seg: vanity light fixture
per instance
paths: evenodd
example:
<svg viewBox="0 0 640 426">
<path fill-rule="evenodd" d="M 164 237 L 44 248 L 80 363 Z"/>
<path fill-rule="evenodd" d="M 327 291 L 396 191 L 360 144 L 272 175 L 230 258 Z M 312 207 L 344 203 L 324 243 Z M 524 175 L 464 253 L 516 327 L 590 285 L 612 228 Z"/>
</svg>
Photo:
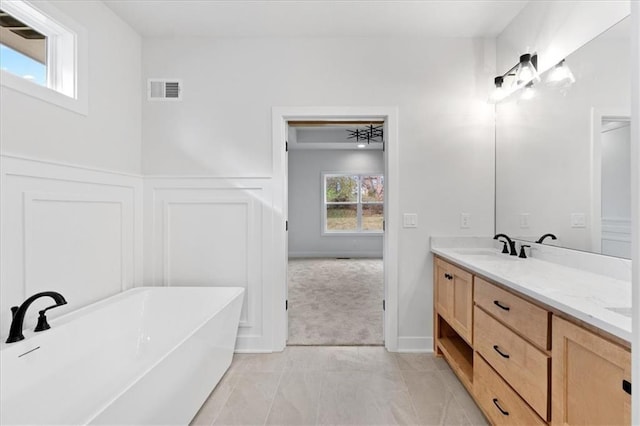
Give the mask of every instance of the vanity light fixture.
<svg viewBox="0 0 640 426">
<path fill-rule="evenodd" d="M 575 78 L 568 65 L 566 63 L 564 59 L 554 66 L 554 67 L 548 74 L 546 79 L 546 83 L 556 86 L 564 85 L 568 86 L 575 83 Z"/>
<path fill-rule="evenodd" d="M 526 87 L 531 83 L 540 81 L 540 77 L 537 68 L 537 55 L 528 53 L 520 56 L 518 63 L 508 70 L 505 74 L 494 77 L 495 88 L 489 98 L 489 103 L 497 103 L 521 88 Z"/>
</svg>

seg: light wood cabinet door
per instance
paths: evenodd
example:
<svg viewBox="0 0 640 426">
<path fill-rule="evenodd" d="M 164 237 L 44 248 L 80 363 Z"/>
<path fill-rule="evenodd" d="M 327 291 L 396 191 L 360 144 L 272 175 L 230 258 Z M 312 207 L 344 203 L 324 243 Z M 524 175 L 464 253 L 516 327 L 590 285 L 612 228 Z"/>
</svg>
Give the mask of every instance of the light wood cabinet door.
<svg viewBox="0 0 640 426">
<path fill-rule="evenodd" d="M 472 344 L 473 314 L 473 278 L 471 274 L 454 266 L 450 271 L 452 277 L 450 286 L 453 294 L 452 302 L 451 325 L 467 343 Z"/>
<path fill-rule="evenodd" d="M 467 343 L 472 344 L 473 314 L 473 278 L 472 274 L 444 261 L 440 259 L 436 259 L 435 267 L 436 303 L 437 312 Z"/>
<path fill-rule="evenodd" d="M 624 380 L 630 387 L 631 377 L 631 354 L 627 349 L 613 343 L 575 324 L 554 316 L 552 322 L 552 425 L 631 425 L 630 395 L 625 390 Z"/>
</svg>

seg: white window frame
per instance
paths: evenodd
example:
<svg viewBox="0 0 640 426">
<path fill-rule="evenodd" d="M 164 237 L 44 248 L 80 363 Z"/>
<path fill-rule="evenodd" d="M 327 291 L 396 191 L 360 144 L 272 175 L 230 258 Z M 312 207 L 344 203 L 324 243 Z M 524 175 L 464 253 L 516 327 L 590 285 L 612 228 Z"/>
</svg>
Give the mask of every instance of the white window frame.
<svg viewBox="0 0 640 426">
<path fill-rule="evenodd" d="M 43 86 L 15 75 L 5 70 L 1 70 L 1 85 L 42 100 L 62 107 L 84 115 L 88 113 L 87 73 L 88 69 L 88 43 L 86 30 L 47 1 L 34 2 L 25 0 L 3 0 L 1 9 L 47 37 L 47 85 Z"/>
<path fill-rule="evenodd" d="M 380 172 L 363 173 L 359 172 L 321 172 L 321 184 L 322 196 L 321 215 L 322 219 L 321 228 L 321 235 L 326 236 L 378 236 L 383 235 L 384 230 L 362 230 L 362 208 L 363 204 L 382 204 L 384 210 L 385 206 L 384 201 L 380 203 L 376 202 L 362 202 L 360 190 L 358 190 L 358 199 L 354 202 L 343 202 L 337 203 L 333 202 L 329 204 L 357 204 L 357 230 L 327 230 L 327 207 L 328 203 L 326 197 L 326 185 L 327 177 L 350 176 L 358 176 L 358 188 L 360 189 L 360 177 L 365 176 L 384 176 L 384 173 Z"/>
</svg>

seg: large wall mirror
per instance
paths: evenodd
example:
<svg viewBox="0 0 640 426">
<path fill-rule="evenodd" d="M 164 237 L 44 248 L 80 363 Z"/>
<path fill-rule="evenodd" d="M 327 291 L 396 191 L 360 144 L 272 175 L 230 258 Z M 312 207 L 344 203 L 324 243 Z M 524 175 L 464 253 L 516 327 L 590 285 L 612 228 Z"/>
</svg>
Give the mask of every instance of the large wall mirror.
<svg viewBox="0 0 640 426">
<path fill-rule="evenodd" d="M 567 57 L 562 65 L 570 69 L 574 78 L 553 83 L 552 70 L 541 75 L 541 79 L 532 86 L 533 91 L 517 92 L 496 105 L 496 230 L 522 240 L 536 242 L 543 234 L 551 233 L 558 239 L 546 238 L 543 243 L 574 249 L 627 258 L 631 258 L 630 123 L 630 18 L 626 18 Z"/>
</svg>

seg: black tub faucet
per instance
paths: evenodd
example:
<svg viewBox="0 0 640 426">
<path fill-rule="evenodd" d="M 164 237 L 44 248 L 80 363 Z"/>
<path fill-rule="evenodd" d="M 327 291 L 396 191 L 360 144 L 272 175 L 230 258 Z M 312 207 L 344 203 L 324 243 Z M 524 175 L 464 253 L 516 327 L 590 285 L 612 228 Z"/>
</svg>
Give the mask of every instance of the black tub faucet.
<svg viewBox="0 0 640 426">
<path fill-rule="evenodd" d="M 496 234 L 493 238 L 494 240 L 498 240 L 500 238 L 504 238 L 508 244 L 510 250 L 509 253 L 512 256 L 516 256 L 518 255 L 515 242 L 510 239 L 506 234 Z"/>
<path fill-rule="evenodd" d="M 540 237 L 535 243 L 542 244 L 547 237 L 551 238 L 553 240 L 557 240 L 557 238 L 554 234 L 550 233 L 547 233 Z"/>
<path fill-rule="evenodd" d="M 61 294 L 53 291 L 46 291 L 34 295 L 25 300 L 19 307 L 15 306 L 11 308 L 13 316 L 8 339 L 7 338 L 6 343 L 13 343 L 24 339 L 24 336 L 22 332 L 24 319 L 28 308 L 34 301 L 42 297 L 51 297 L 57 303 L 40 311 L 37 325 L 34 331 L 42 331 L 50 328 L 45 315 L 47 310 L 67 304 L 67 302 Z"/>
</svg>

